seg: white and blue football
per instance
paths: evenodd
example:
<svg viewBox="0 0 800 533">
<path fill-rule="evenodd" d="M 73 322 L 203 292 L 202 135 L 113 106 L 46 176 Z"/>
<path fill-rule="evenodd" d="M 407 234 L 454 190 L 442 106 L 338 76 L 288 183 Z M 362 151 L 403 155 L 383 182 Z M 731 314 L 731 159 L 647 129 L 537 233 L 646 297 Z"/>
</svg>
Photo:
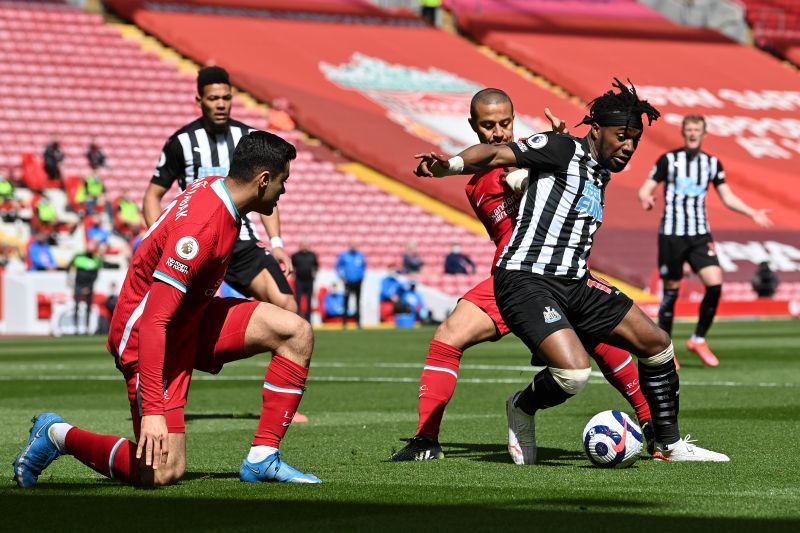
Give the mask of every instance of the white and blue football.
<svg viewBox="0 0 800 533">
<path fill-rule="evenodd" d="M 630 416 L 623 412 L 615 410 L 609 410 L 596 414 L 586 425 L 583 432 L 583 448 L 589 460 L 596 466 L 607 468 L 623 468 L 632 466 L 639 456 L 643 446 L 644 437 L 639 426 Z"/>
</svg>

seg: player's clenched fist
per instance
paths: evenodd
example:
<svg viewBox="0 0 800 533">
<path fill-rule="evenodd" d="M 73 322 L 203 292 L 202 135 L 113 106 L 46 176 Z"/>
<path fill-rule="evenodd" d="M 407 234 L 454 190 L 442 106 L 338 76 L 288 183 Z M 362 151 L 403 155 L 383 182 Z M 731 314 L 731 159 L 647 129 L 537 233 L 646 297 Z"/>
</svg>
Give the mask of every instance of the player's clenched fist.
<svg viewBox="0 0 800 533">
<path fill-rule="evenodd" d="M 136 456 L 140 460 L 144 451 L 145 464 L 156 470 L 160 464 L 166 464 L 169 452 L 168 447 L 168 431 L 165 416 L 161 415 L 144 415 L 141 420 L 141 429 Z"/>
</svg>

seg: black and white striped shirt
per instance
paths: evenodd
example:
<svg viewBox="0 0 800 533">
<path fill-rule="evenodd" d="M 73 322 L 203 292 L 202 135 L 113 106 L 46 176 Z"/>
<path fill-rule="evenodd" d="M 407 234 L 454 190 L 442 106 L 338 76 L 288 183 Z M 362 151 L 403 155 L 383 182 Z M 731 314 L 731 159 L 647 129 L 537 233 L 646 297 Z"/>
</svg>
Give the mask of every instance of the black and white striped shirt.
<svg viewBox="0 0 800 533">
<path fill-rule="evenodd" d="M 175 132 L 167 141 L 162 151 L 158 165 L 151 180 L 153 183 L 169 189 L 176 180 L 182 192 L 195 180 L 208 176 L 227 176 L 233 151 L 241 138 L 257 129 L 235 120 L 230 119 L 225 133 L 211 134 L 203 127 L 202 119 L 198 119 L 187 124 Z M 244 216 L 239 240 L 258 240 L 248 218 Z"/>
<path fill-rule="evenodd" d="M 685 149 L 677 149 L 662 155 L 652 170 L 649 178 L 658 183 L 664 182 L 664 210 L 659 231 L 661 235 L 676 236 L 688 236 L 707 235 L 710 231 L 706 207 L 706 198 L 709 186 L 713 183 L 716 188 L 725 183 L 725 173 L 719 160 L 715 157 L 701 151 L 692 158 Z"/>
<path fill-rule="evenodd" d="M 559 133 L 549 132 L 535 135 L 523 141 L 509 144 L 517 159 L 517 166 L 530 169 L 529 185 L 521 204 L 516 225 L 510 241 L 503 252 L 497 264 L 499 268 L 532 272 L 538 274 L 578 279 L 585 275 L 594 235 L 602 223 L 605 188 L 610 178 L 610 172 L 593 160 L 586 140 Z"/>
</svg>

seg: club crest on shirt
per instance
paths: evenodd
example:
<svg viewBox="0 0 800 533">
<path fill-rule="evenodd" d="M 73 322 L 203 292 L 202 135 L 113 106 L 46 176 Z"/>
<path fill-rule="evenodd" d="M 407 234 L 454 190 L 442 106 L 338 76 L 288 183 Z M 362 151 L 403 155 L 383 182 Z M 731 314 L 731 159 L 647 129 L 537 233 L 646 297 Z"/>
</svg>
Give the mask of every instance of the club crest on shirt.
<svg viewBox="0 0 800 533">
<path fill-rule="evenodd" d="M 561 320 L 561 315 L 555 310 L 548 306 L 547 306 L 543 312 L 544 321 L 548 324 Z"/>
<path fill-rule="evenodd" d="M 533 149 L 540 149 L 544 147 L 548 142 L 548 137 L 543 134 L 537 134 L 530 137 L 526 140 L 526 144 Z"/>
<path fill-rule="evenodd" d="M 178 256 L 186 260 L 192 260 L 199 254 L 199 243 L 194 237 L 186 236 L 178 240 L 175 250 Z"/>
</svg>

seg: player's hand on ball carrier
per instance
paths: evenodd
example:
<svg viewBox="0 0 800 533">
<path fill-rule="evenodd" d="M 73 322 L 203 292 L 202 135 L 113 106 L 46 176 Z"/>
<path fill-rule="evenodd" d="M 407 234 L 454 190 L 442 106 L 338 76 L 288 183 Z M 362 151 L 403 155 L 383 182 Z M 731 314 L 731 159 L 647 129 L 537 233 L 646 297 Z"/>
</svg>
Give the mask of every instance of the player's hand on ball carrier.
<svg viewBox="0 0 800 533">
<path fill-rule="evenodd" d="M 449 168 L 449 162 L 448 158 L 441 154 L 431 152 L 416 154 L 414 157 L 421 160 L 414 172 L 414 174 L 420 177 L 442 177 L 446 175 Z"/>
</svg>

